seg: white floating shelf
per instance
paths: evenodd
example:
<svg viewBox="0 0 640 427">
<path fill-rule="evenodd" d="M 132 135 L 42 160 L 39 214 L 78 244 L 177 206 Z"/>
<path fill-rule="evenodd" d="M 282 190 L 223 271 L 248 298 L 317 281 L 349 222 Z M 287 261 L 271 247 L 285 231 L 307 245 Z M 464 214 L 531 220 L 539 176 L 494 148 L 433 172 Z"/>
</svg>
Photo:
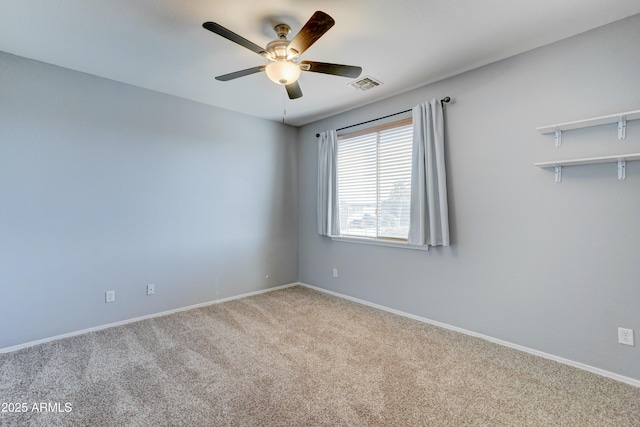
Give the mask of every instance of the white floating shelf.
<svg viewBox="0 0 640 427">
<path fill-rule="evenodd" d="M 535 163 L 533 165 L 543 168 L 549 168 L 557 166 L 570 166 L 594 164 L 605 163 L 615 163 L 619 158 L 628 161 L 635 161 L 640 160 L 640 153 L 633 153 L 631 154 L 623 154 L 617 155 L 596 157 L 577 159 L 560 160 Z"/>
<path fill-rule="evenodd" d="M 636 110 L 619 113 L 574 121 L 550 125 L 539 127 L 535 129 L 542 134 L 555 133 L 557 147 L 561 147 L 561 136 L 563 131 L 572 130 L 607 124 L 618 123 L 618 139 L 625 139 L 626 133 L 626 122 L 640 119 L 640 110 Z"/>
<path fill-rule="evenodd" d="M 545 126 L 536 128 L 537 131 L 542 134 L 552 133 L 558 130 L 565 131 L 613 123 L 617 123 L 621 117 L 625 117 L 627 121 L 637 120 L 640 119 L 640 109 L 632 111 L 603 116 L 580 120 Z"/>
<path fill-rule="evenodd" d="M 535 166 L 542 168 L 555 168 L 555 179 L 557 183 L 561 182 L 562 170 L 562 166 L 571 166 L 595 164 L 606 163 L 618 163 L 618 178 L 622 181 L 625 177 L 625 161 L 640 161 L 640 153 L 632 153 L 630 154 L 625 154 L 577 159 L 571 159 L 534 163 Z"/>
</svg>

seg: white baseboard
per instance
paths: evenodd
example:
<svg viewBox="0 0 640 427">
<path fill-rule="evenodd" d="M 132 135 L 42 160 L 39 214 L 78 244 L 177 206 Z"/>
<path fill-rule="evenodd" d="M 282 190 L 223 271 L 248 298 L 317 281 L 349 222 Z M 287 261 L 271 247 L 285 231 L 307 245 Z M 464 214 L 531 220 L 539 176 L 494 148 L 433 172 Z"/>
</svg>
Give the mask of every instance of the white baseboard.
<svg viewBox="0 0 640 427">
<path fill-rule="evenodd" d="M 483 339 L 487 341 L 521 351 L 590 372 L 640 388 L 640 380 L 628 377 L 578 362 L 523 346 L 499 339 L 440 322 L 411 314 L 346 295 L 303 283 L 299 283 L 299 285 L 321 292 L 395 314 L 446 329 Z"/>
<path fill-rule="evenodd" d="M 98 326 L 71 332 L 42 339 L 4 348 L 0 348 L 0 353 L 7 353 L 45 343 L 92 332 L 136 322 L 147 319 L 169 315 L 175 313 L 225 302 L 260 294 L 290 287 L 300 285 L 298 282 L 279 286 L 242 294 L 234 296 L 188 306 L 156 313 Z"/>
</svg>

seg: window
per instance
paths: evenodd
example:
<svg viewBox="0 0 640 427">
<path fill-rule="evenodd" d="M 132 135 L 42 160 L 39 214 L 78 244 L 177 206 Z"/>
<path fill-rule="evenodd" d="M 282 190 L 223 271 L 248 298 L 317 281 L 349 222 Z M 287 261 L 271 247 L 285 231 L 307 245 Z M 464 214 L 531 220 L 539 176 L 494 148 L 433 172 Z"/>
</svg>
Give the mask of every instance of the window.
<svg viewBox="0 0 640 427">
<path fill-rule="evenodd" d="M 406 241 L 408 236 L 411 186 L 412 141 L 413 131 L 411 118 L 340 136 L 338 140 L 337 170 L 340 231 L 341 236 L 363 237 Z"/>
</svg>

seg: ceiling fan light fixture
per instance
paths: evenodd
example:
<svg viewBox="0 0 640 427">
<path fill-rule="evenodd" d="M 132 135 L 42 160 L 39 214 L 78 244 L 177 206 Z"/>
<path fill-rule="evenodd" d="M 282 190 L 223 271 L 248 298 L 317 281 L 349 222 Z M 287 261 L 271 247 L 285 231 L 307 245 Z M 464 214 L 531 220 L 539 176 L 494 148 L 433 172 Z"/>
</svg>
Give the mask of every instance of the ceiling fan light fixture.
<svg viewBox="0 0 640 427">
<path fill-rule="evenodd" d="M 297 81 L 301 73 L 299 65 L 287 60 L 281 59 L 270 63 L 266 66 L 265 71 L 270 80 L 281 85 L 287 85 Z"/>
<path fill-rule="evenodd" d="M 268 65 L 262 65 L 214 77 L 216 80 L 225 82 L 264 71 L 270 80 L 277 84 L 285 86 L 289 99 L 297 99 L 303 96 L 298 81 L 301 71 L 353 78 L 359 77 L 362 71 L 362 67 L 313 61 L 301 61 L 300 56 L 332 27 L 335 23 L 332 17 L 321 11 L 316 11 L 293 38 L 291 41 L 287 39 L 292 29 L 286 24 L 282 23 L 275 25 L 274 29 L 279 39 L 270 41 L 264 48 L 248 40 L 219 24 L 209 21 L 202 24 L 204 28 L 271 61 Z"/>
</svg>

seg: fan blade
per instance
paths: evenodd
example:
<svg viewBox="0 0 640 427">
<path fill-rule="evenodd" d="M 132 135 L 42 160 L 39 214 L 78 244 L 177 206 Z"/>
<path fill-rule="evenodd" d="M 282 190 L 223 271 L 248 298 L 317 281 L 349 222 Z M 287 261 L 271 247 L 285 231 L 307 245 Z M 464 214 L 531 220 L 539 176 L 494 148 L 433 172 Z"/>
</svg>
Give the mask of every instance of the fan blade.
<svg viewBox="0 0 640 427">
<path fill-rule="evenodd" d="M 289 50 L 295 50 L 299 56 L 303 53 L 325 33 L 335 24 L 335 21 L 327 14 L 321 11 L 316 11 L 290 43 L 288 47 Z"/>
<path fill-rule="evenodd" d="M 266 50 L 250 41 L 220 25 L 216 23 L 212 22 L 205 22 L 203 25 L 204 28 L 217 34 L 252 51 L 261 55 L 266 54 Z"/>
<path fill-rule="evenodd" d="M 352 78 L 357 78 L 363 72 L 361 67 L 338 64 L 310 61 L 302 61 L 300 64 L 300 69 L 304 71 L 316 72 L 321 73 Z"/>
<path fill-rule="evenodd" d="M 215 77 L 216 80 L 223 81 L 227 81 L 253 74 L 264 70 L 266 66 L 258 66 L 247 69 Z"/>
<path fill-rule="evenodd" d="M 296 82 L 286 85 L 285 85 L 288 95 L 290 99 L 296 99 L 302 97 L 302 92 L 299 84 L 296 80 Z"/>
</svg>

